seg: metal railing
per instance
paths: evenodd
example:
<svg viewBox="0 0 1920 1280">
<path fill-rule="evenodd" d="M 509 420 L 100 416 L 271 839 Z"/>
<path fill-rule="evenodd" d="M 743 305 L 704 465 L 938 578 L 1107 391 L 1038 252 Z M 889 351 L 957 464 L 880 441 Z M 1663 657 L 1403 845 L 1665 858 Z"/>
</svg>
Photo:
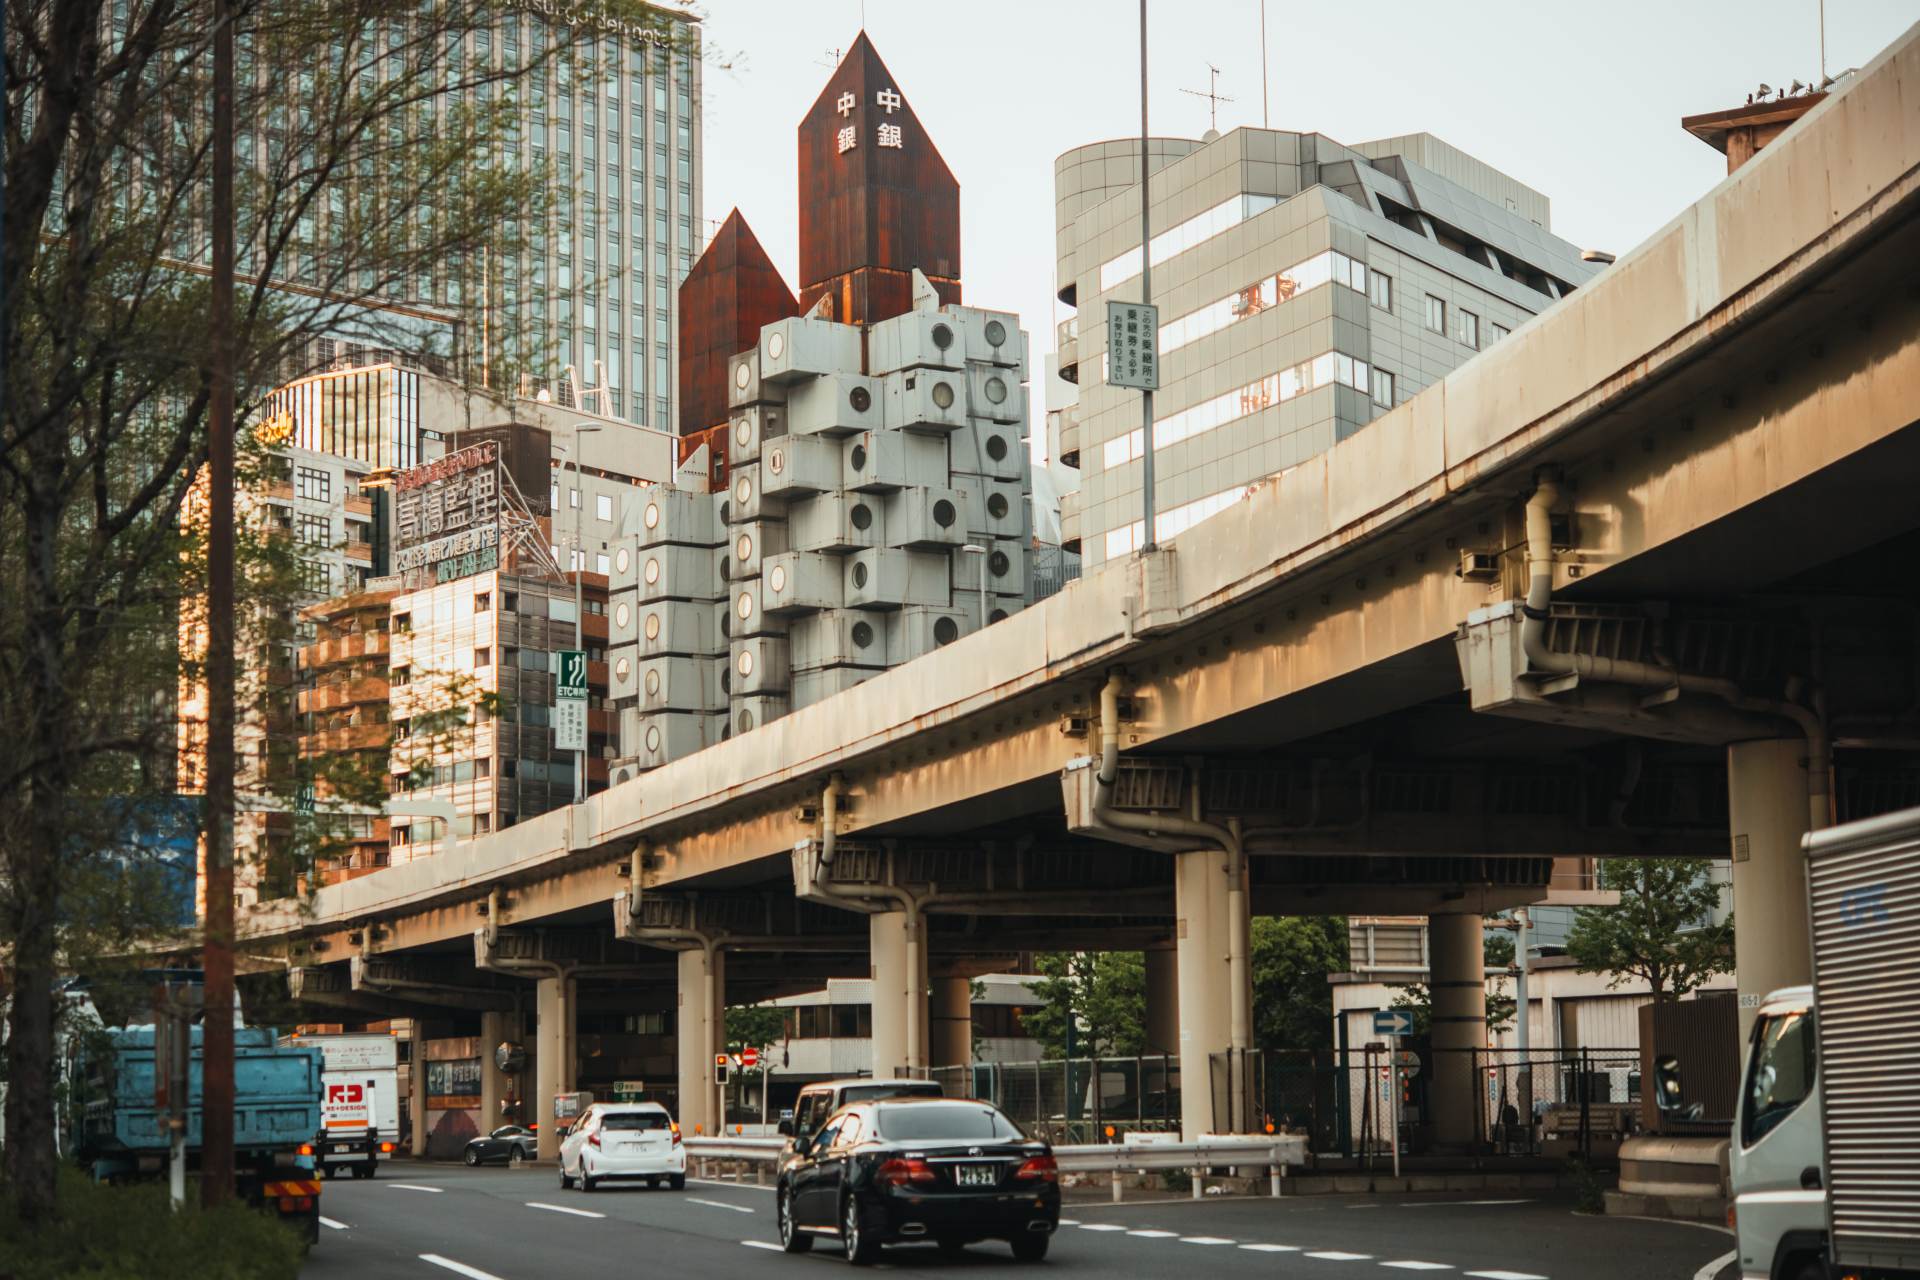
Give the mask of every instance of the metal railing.
<svg viewBox="0 0 1920 1280">
<path fill-rule="evenodd" d="M 1115 1058 L 1082 1058 L 936 1068 L 927 1074 L 950 1096 L 974 1097 L 992 1103 L 1031 1135 L 1056 1144 L 1093 1143 L 1135 1132 L 1176 1132 L 1180 1130 L 1179 1058 L 1171 1056 Z"/>
</svg>

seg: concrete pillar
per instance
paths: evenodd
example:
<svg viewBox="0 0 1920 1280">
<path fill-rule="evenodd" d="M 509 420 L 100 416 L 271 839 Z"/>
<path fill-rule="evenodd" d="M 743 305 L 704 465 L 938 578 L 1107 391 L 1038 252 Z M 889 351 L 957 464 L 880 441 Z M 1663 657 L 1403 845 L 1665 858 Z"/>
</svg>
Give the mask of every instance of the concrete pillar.
<svg viewBox="0 0 1920 1280">
<path fill-rule="evenodd" d="M 1177 988 L 1182 1128 L 1186 1140 L 1230 1126 L 1225 1056 L 1230 1040 L 1228 857 L 1226 852 L 1207 850 L 1175 855 Z"/>
<path fill-rule="evenodd" d="M 1770 990 L 1811 982 L 1804 857 L 1800 843 L 1810 826 L 1804 738 L 1732 743 L 1727 752 L 1739 1031 L 1743 1045 L 1751 1030 L 1758 1004 Z"/>
<path fill-rule="evenodd" d="M 942 976 L 932 980 L 929 1003 L 930 1045 L 928 1064 L 933 1067 L 970 1066 L 972 1062 L 971 980 L 965 977 Z"/>
<path fill-rule="evenodd" d="M 904 911 L 877 912 L 869 916 L 871 976 L 872 1073 L 877 1079 L 898 1076 L 915 1066 L 920 1057 L 910 1039 L 910 1026 L 926 1024 L 924 987 L 919 988 L 919 1009 L 912 1009 L 916 992 L 914 973 L 909 969 L 910 931 L 908 917 Z"/>
<path fill-rule="evenodd" d="M 1474 1050 L 1486 1046 L 1485 967 L 1482 920 L 1478 913 L 1429 916 L 1432 1072 L 1428 1107 L 1437 1147 L 1462 1150 L 1479 1141 Z"/>
<path fill-rule="evenodd" d="M 676 1049 L 678 1072 L 678 1120 L 685 1135 L 716 1136 L 725 1120 L 714 1070 L 714 1055 L 724 1049 L 725 976 L 723 952 L 695 947 L 678 953 L 678 1008 L 676 1032 Z"/>
<path fill-rule="evenodd" d="M 1179 1050 L 1179 999 L 1177 953 L 1171 946 L 1146 950 L 1144 954 L 1145 1050 L 1148 1054 L 1177 1054 Z"/>
<path fill-rule="evenodd" d="M 568 974 L 536 980 L 536 1010 L 537 1020 L 533 1092 L 524 1109 L 528 1117 L 538 1124 L 537 1158 L 543 1161 L 556 1160 L 559 1152 L 561 1120 L 554 1115 L 555 1096 L 573 1091 L 575 1073 L 573 1028 L 576 1006 L 573 977 Z"/>
<path fill-rule="evenodd" d="M 504 1103 L 513 1090 L 513 1079 L 499 1070 L 496 1061 L 496 1051 L 502 1043 L 520 1040 L 519 1016 L 513 1013 L 501 1012 L 482 1012 L 480 1042 L 481 1072 L 481 1104 L 479 1127 L 483 1134 L 507 1122 L 504 1112 Z"/>
<path fill-rule="evenodd" d="M 427 1071 L 425 1055 L 425 1042 L 427 1038 L 427 1026 L 418 1018 L 412 1020 L 409 1065 L 409 1093 L 408 1098 L 409 1152 L 416 1159 L 425 1158 L 427 1135 L 426 1108 L 425 1104 Z"/>
</svg>

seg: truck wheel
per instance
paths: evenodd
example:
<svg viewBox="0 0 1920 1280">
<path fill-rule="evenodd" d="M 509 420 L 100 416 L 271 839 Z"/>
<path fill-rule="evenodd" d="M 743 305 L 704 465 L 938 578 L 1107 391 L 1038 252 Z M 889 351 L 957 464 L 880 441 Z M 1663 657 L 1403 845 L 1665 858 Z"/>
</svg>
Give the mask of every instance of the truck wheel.
<svg viewBox="0 0 1920 1280">
<path fill-rule="evenodd" d="M 1823 1260 L 1819 1256 L 1798 1259 L 1787 1273 L 1789 1280 L 1828 1280 L 1829 1272 Z"/>
</svg>

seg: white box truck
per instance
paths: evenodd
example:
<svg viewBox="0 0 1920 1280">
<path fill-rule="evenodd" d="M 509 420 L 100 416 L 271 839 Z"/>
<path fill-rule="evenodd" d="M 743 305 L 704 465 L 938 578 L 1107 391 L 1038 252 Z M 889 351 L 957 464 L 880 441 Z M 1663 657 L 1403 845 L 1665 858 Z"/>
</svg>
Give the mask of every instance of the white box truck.
<svg viewBox="0 0 1920 1280">
<path fill-rule="evenodd" d="M 397 1044 L 392 1036 L 380 1033 L 299 1034 L 290 1041 L 319 1048 L 323 1056 L 322 1130 L 315 1139 L 316 1162 L 328 1178 L 349 1169 L 356 1178 L 374 1178 L 380 1162 L 391 1158 L 399 1139 L 399 1106 Z"/>
<path fill-rule="evenodd" d="M 1920 1280 L 1920 1036 L 1912 1022 L 1920 1001 L 1920 808 L 1813 832 L 1805 839 L 1814 983 L 1768 994 L 1758 1011 L 1748 1045 L 1731 1137 L 1731 1225 L 1735 1226 L 1741 1280 Z M 1665 1056 L 1656 1063 L 1656 1097 L 1663 1109 L 1687 1111 L 1682 1063 Z"/>
</svg>

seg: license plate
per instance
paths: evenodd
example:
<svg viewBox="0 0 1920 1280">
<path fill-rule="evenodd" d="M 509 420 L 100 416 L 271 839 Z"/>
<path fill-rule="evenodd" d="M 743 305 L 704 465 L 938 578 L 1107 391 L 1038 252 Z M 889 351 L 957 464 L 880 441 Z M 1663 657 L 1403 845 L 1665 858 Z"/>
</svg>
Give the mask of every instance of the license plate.
<svg viewBox="0 0 1920 1280">
<path fill-rule="evenodd" d="M 997 1185 L 998 1166 L 987 1164 L 971 1164 L 955 1166 L 956 1184 L 963 1187 L 988 1187 Z"/>
</svg>

